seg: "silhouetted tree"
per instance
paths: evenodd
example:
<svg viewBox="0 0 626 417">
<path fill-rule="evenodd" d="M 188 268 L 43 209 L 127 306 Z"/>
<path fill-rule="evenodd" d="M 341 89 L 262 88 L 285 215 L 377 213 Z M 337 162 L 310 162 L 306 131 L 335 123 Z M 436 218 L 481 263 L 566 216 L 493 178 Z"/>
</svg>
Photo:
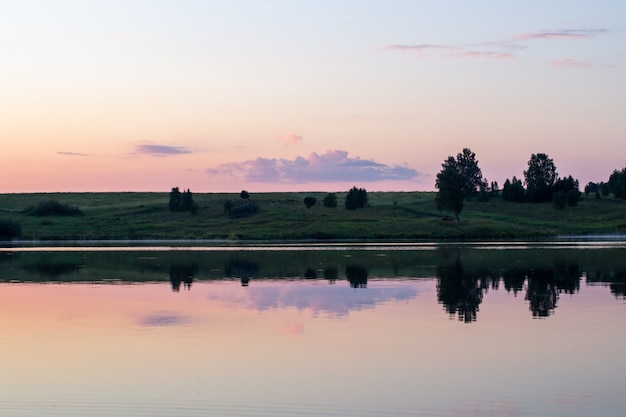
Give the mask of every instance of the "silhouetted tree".
<svg viewBox="0 0 626 417">
<path fill-rule="evenodd" d="M 438 210 L 453 212 L 457 220 L 460 220 L 459 214 L 461 213 L 464 205 L 464 193 L 463 191 L 466 184 L 465 178 L 454 168 L 444 164 L 442 171 L 437 174 L 436 184 L 435 184 L 438 191 L 436 198 L 436 205 Z"/>
<path fill-rule="evenodd" d="M 551 201 L 553 192 L 553 186 L 558 177 L 556 167 L 552 159 L 548 155 L 541 153 L 536 154 L 532 154 L 528 164 L 528 170 L 524 170 L 524 174 L 528 200 L 532 202 L 547 202 Z"/>
<path fill-rule="evenodd" d="M 468 148 L 464 148 L 461 153 L 457 154 L 456 158 L 449 156 L 442 165 L 444 170 L 449 167 L 457 171 L 464 180 L 464 182 L 461 190 L 465 198 L 468 198 L 477 195 L 481 189 L 488 190 L 488 182 L 483 178 L 481 170 L 478 165 L 475 153 Z"/>
<path fill-rule="evenodd" d="M 197 206 L 194 202 L 192 192 L 188 189 L 181 193 L 178 187 L 173 187 L 169 195 L 169 211 L 176 212 L 189 211 L 195 214 L 197 211 Z"/>
<path fill-rule="evenodd" d="M 315 205 L 317 201 L 317 198 L 310 196 L 308 196 L 303 199 L 303 201 L 304 205 L 309 209 Z"/>
<path fill-rule="evenodd" d="M 182 195 L 179 189 L 179 187 L 173 187 L 169 195 L 169 210 L 173 212 L 180 211 L 180 208 L 182 204 Z"/>
<path fill-rule="evenodd" d="M 579 182 L 570 175 L 566 178 L 561 178 L 556 181 L 553 186 L 553 195 L 552 200 L 556 208 L 564 209 L 566 204 L 571 207 L 578 205 L 581 193 L 579 189 Z"/>
<path fill-rule="evenodd" d="M 240 193 L 240 198 L 245 199 L 249 199 L 250 195 L 246 190 L 242 190 Z"/>
<path fill-rule="evenodd" d="M 522 181 L 513 176 L 512 181 L 508 179 L 505 181 L 502 192 L 502 199 L 506 201 L 519 202 L 524 202 L 526 197 L 525 196 L 525 190 Z"/>
<path fill-rule="evenodd" d="M 367 192 L 365 188 L 358 188 L 355 186 L 349 190 L 346 196 L 345 201 L 345 205 L 346 209 L 350 210 L 354 210 L 359 208 L 363 208 L 367 207 L 368 203 L 368 199 Z"/>
<path fill-rule="evenodd" d="M 331 208 L 333 208 L 337 207 L 337 196 L 333 193 L 329 193 L 324 197 L 323 202 L 324 207 Z"/>
</svg>

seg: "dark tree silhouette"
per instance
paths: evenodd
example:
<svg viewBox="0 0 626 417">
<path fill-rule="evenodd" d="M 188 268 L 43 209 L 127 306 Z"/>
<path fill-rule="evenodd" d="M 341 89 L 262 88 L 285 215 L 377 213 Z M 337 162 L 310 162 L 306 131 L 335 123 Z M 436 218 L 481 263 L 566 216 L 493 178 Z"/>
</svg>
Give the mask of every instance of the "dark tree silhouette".
<svg viewBox="0 0 626 417">
<path fill-rule="evenodd" d="M 249 199 L 250 195 L 246 190 L 242 190 L 240 193 L 240 198 L 245 199 Z"/>
<path fill-rule="evenodd" d="M 304 205 L 309 209 L 315 205 L 317 201 L 317 198 L 310 196 L 308 196 L 303 199 L 303 201 Z"/>
<path fill-rule="evenodd" d="M 357 188 L 356 186 L 351 189 L 348 192 L 345 199 L 345 205 L 346 209 L 351 210 L 355 210 L 359 208 L 363 208 L 367 207 L 368 203 L 368 199 L 367 192 L 365 188 Z"/>
<path fill-rule="evenodd" d="M 169 195 L 169 210 L 173 212 L 178 211 L 179 211 L 182 204 L 182 195 L 179 189 L 179 187 L 173 187 Z"/>
<path fill-rule="evenodd" d="M 553 192 L 553 186 L 558 177 L 556 167 L 552 159 L 548 155 L 541 153 L 536 154 L 532 154 L 528 164 L 528 170 L 524 170 L 524 174 L 528 200 L 532 202 L 547 202 L 551 201 Z"/>
<path fill-rule="evenodd" d="M 526 198 L 525 191 L 522 181 L 513 176 L 512 180 L 507 179 L 504 184 L 502 192 L 502 199 L 506 201 L 519 202 L 524 202 Z"/>
<path fill-rule="evenodd" d="M 331 208 L 333 208 L 337 207 L 337 196 L 333 193 L 329 193 L 324 197 L 323 202 L 324 207 Z"/>
<path fill-rule="evenodd" d="M 436 198 L 436 205 L 438 210 L 453 212 L 457 220 L 460 220 L 459 214 L 461 213 L 464 205 L 464 194 L 463 190 L 466 183 L 465 178 L 455 169 L 444 164 L 444 168 L 437 175 L 436 184 L 435 184 L 438 191 Z"/>
<path fill-rule="evenodd" d="M 444 307 L 450 316 L 456 315 L 461 322 L 470 323 L 477 320 L 477 313 L 483 298 L 483 286 L 480 280 L 465 272 L 462 263 L 457 255 L 456 259 L 452 262 L 437 266 L 437 275 L 438 279 L 437 290 L 438 300 Z"/>
<path fill-rule="evenodd" d="M 561 178 L 556 181 L 553 186 L 553 192 L 552 201 L 556 208 L 564 209 L 566 205 L 572 207 L 578 204 L 581 194 L 579 187 L 579 182 L 570 175 L 566 178 Z"/>
<path fill-rule="evenodd" d="M 457 154 L 456 158 L 449 156 L 441 166 L 445 169 L 449 167 L 454 169 L 463 177 L 464 181 L 462 189 L 463 196 L 467 198 L 477 195 L 481 189 L 486 190 L 488 189 L 488 182 L 483 178 L 481 170 L 478 165 L 475 153 L 468 148 L 464 148 L 462 152 Z"/>
<path fill-rule="evenodd" d="M 346 265 L 346 276 L 352 288 L 366 288 L 367 284 L 368 270 L 366 266 L 358 265 Z"/>
<path fill-rule="evenodd" d="M 188 189 L 181 193 L 178 187 L 173 187 L 169 195 L 169 211 L 176 212 L 189 211 L 193 213 L 197 213 L 197 206 L 194 202 L 192 192 Z"/>
</svg>

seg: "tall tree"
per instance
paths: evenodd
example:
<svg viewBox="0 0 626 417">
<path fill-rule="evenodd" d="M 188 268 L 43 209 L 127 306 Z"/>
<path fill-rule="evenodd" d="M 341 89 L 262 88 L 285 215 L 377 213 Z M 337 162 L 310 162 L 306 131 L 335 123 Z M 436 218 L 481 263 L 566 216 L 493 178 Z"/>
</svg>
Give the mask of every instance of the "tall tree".
<svg viewBox="0 0 626 417">
<path fill-rule="evenodd" d="M 471 197 L 477 195 L 481 189 L 488 189 L 488 182 L 484 179 L 480 168 L 479 168 L 475 153 L 468 148 L 464 148 L 461 153 L 457 153 L 456 158 L 449 156 L 442 165 L 444 169 L 448 167 L 455 169 L 464 179 L 462 190 L 464 197 Z"/>
<path fill-rule="evenodd" d="M 437 175 L 436 184 L 435 184 L 438 191 L 436 198 L 437 210 L 453 212 L 457 220 L 460 220 L 459 214 L 461 213 L 464 205 L 464 192 L 466 184 L 466 180 L 464 176 L 459 173 L 455 168 L 443 164 L 443 168 Z"/>
<path fill-rule="evenodd" d="M 182 194 L 179 189 L 179 187 L 173 187 L 169 195 L 169 210 L 173 212 L 178 211 L 180 211 L 180 209 L 182 202 Z"/>
<path fill-rule="evenodd" d="M 528 164 L 528 170 L 524 171 L 525 180 L 528 200 L 534 202 L 546 202 L 551 201 L 553 190 L 553 186 L 558 177 L 556 167 L 552 159 L 546 154 L 541 153 L 536 154 L 532 154 Z"/>
</svg>

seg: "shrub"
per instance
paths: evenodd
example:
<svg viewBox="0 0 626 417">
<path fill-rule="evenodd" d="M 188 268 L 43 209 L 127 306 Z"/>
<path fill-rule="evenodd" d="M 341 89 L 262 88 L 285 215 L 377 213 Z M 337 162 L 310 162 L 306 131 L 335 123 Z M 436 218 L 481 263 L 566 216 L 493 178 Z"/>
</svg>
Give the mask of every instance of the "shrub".
<svg viewBox="0 0 626 417">
<path fill-rule="evenodd" d="M 333 193 L 329 193 L 324 197 L 323 202 L 324 207 L 331 208 L 333 208 L 337 207 L 337 196 Z"/>
<path fill-rule="evenodd" d="M 37 206 L 31 206 L 24 210 L 24 214 L 31 216 L 78 216 L 83 214 L 79 208 L 69 205 L 61 203 L 55 200 L 49 200 L 40 202 Z"/>
<path fill-rule="evenodd" d="M 317 198 L 310 196 L 308 196 L 303 199 L 303 201 L 304 205 L 309 209 L 315 205 L 317 201 Z"/>
<path fill-rule="evenodd" d="M 21 225 L 12 221 L 8 220 L 0 220 L 0 240 L 11 240 L 20 236 L 21 236 Z"/>
<path fill-rule="evenodd" d="M 561 210 L 565 209 L 568 199 L 568 192 L 561 190 L 556 192 L 555 192 L 552 197 L 552 202 L 555 208 Z"/>
<path fill-rule="evenodd" d="M 224 208 L 229 218 L 234 219 L 250 216 L 255 214 L 259 211 L 259 206 L 255 203 L 251 202 L 247 202 L 242 204 L 235 204 L 231 202 L 226 202 Z"/>
</svg>

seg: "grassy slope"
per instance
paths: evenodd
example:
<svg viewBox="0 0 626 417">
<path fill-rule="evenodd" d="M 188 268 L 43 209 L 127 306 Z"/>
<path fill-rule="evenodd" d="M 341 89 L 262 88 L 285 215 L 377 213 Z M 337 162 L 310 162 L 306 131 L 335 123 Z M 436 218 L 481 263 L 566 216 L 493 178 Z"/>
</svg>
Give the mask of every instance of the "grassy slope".
<svg viewBox="0 0 626 417">
<path fill-rule="evenodd" d="M 622 200 L 584 198 L 577 207 L 557 210 L 550 204 L 511 203 L 496 199 L 486 203 L 466 202 L 461 223 L 442 221 L 444 215 L 435 209 L 434 193 L 419 192 L 387 193 L 369 193 L 370 208 L 350 212 L 342 206 L 345 194 L 338 193 L 339 207 L 331 210 L 322 206 L 321 201 L 326 193 L 267 193 L 253 194 L 250 199 L 260 205 L 260 211 L 255 216 L 239 219 L 228 219 L 222 209 L 226 200 L 239 201 L 239 194 L 194 194 L 194 200 L 200 205 L 198 215 L 168 212 L 168 193 L 60 193 L 38 194 L 0 194 L 0 219 L 12 220 L 22 225 L 22 239 L 214 239 L 218 238 L 241 239 L 428 239 L 455 238 L 506 238 L 551 236 L 559 234 L 626 233 L 626 202 Z M 47 199 L 54 199 L 80 208 L 85 214 L 79 217 L 28 217 L 19 212 L 25 208 Z M 318 204 L 308 210 L 301 201 L 307 194 L 318 197 Z"/>
</svg>

